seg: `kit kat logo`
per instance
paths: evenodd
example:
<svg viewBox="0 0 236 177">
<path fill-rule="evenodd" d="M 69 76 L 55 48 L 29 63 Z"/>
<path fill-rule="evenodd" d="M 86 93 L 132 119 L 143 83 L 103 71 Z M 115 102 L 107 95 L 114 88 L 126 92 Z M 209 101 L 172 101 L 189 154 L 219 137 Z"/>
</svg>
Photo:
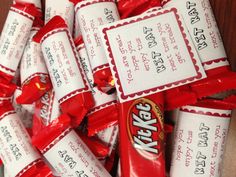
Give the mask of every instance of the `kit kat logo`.
<svg viewBox="0 0 236 177">
<path fill-rule="evenodd" d="M 164 135 L 163 128 L 163 116 L 161 111 L 158 106 L 152 101 L 148 99 L 142 98 L 141 99 L 135 100 L 132 105 L 131 105 L 129 110 L 127 122 L 127 126 L 129 137 L 133 145 L 133 146 L 137 151 L 139 153 L 146 158 L 151 159 L 157 158 L 162 152 L 163 146 Z"/>
</svg>

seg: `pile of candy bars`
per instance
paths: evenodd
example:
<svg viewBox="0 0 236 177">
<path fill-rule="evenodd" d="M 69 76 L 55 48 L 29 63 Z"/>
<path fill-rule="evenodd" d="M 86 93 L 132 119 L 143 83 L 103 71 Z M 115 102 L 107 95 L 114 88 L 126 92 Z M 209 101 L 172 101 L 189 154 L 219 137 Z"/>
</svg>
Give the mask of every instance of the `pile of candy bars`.
<svg viewBox="0 0 236 177">
<path fill-rule="evenodd" d="M 0 156 L 4 170 L 4 177 L 112 177 L 220 177 L 222 162 L 232 110 L 236 107 L 236 96 L 232 94 L 219 98 L 211 96 L 236 89 L 236 74 L 231 70 L 209 0 L 63 0 L 45 0 L 43 7 L 40 0 L 15 0 L 11 6 L 0 39 Z M 170 163 L 167 157 L 167 152 L 172 155 Z"/>
</svg>

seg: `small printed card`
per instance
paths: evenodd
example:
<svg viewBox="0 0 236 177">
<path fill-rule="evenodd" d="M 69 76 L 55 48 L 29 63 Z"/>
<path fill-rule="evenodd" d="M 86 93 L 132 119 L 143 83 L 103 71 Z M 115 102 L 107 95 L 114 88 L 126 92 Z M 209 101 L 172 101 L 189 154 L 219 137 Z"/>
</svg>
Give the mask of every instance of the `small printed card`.
<svg viewBox="0 0 236 177">
<path fill-rule="evenodd" d="M 206 76 L 197 52 L 186 29 L 180 16 L 175 8 L 172 8 L 151 13 L 123 20 L 103 26 L 100 29 L 102 40 L 104 47 L 116 85 L 118 95 L 120 102 L 123 102 L 145 96 L 190 83 L 205 78 Z"/>
</svg>

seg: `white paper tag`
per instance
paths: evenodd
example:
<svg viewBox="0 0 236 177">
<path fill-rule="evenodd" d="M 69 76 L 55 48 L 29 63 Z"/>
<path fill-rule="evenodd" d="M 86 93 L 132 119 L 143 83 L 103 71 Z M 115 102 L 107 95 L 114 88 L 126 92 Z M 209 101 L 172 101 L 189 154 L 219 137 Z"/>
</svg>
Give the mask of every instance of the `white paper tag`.
<svg viewBox="0 0 236 177">
<path fill-rule="evenodd" d="M 17 68 L 23 53 L 25 45 L 26 45 L 30 32 L 33 22 L 34 17 L 31 16 L 17 9 L 13 8 L 11 8 L 7 17 L 0 39 L 0 70 L 10 75 L 14 76 L 15 72 Z"/>
<path fill-rule="evenodd" d="M 53 146 L 51 148 L 47 150 L 44 154 L 45 157 L 61 177 L 75 176 L 92 177 L 110 177 L 110 175 L 109 174 L 96 158 L 89 149 L 73 130 L 67 130 L 61 137 L 59 141 L 55 144 L 53 143 L 49 146 Z"/>
<path fill-rule="evenodd" d="M 15 176 L 19 175 L 25 171 L 33 165 L 32 163 L 36 162 L 40 157 L 36 150 L 34 149 L 30 143 L 30 138 L 28 134 L 25 129 L 25 128 L 20 119 L 14 112 L 8 112 L 0 121 L 0 155 L 1 159 L 6 167 L 8 171 L 9 176 L 15 177 Z"/>
<path fill-rule="evenodd" d="M 21 82 L 22 84 L 23 85 L 29 81 L 31 79 L 36 76 L 41 76 L 44 78 L 46 77 L 44 76 L 49 74 L 48 73 L 43 56 L 41 49 L 41 45 L 38 43 L 32 41 L 32 39 L 39 29 L 32 29 L 31 32 L 29 39 L 24 50 L 24 52 L 21 60 L 20 69 Z"/>
<path fill-rule="evenodd" d="M 89 87 L 87 83 L 85 78 L 84 73 L 78 62 L 78 54 L 74 45 L 73 40 L 67 29 L 61 29 L 55 30 L 47 34 L 44 38 L 41 43 L 42 45 L 42 49 L 48 70 L 50 75 L 54 90 L 55 90 L 56 97 L 60 103 L 65 101 L 73 96 L 83 92 L 89 91 Z"/>
<path fill-rule="evenodd" d="M 159 92 L 193 82 L 206 77 L 205 73 L 193 44 L 189 35 L 177 13 L 176 9 L 172 9 L 146 14 L 125 20 L 120 21 L 109 25 L 104 25 L 100 30 L 104 46 L 112 71 L 113 76 L 115 80 L 119 100 L 122 102 Z"/>
<path fill-rule="evenodd" d="M 51 19 L 55 16 L 58 15 L 62 17 L 66 22 L 70 30 L 71 34 L 73 34 L 74 22 L 74 4 L 68 0 L 46 0 L 45 3 L 45 24 Z"/>
<path fill-rule="evenodd" d="M 183 176 L 190 177 L 219 177 L 221 169 L 223 154 L 227 136 L 228 128 L 230 121 L 231 111 L 225 110 L 220 110 L 203 108 L 191 106 L 182 107 L 179 113 L 178 120 L 175 135 L 175 142 L 174 149 L 172 157 L 172 162 L 170 176 L 173 177 L 179 177 Z"/>
<path fill-rule="evenodd" d="M 89 83 L 92 90 L 93 96 L 95 102 L 95 106 L 89 111 L 88 115 L 101 110 L 109 106 L 113 105 L 117 103 L 116 94 L 116 93 L 111 94 L 109 95 L 102 92 L 98 90 L 98 88 L 93 86 L 94 82 L 94 80 L 92 70 L 89 59 L 87 53 L 87 52 L 83 44 L 77 47 L 79 54 L 80 58 L 80 62 L 82 66 L 87 77 Z"/>
<path fill-rule="evenodd" d="M 88 1 L 83 1 L 77 4 L 75 8 L 76 10 L 76 18 L 78 19 L 82 34 L 83 38 L 88 54 L 93 72 L 95 72 L 101 70 L 101 69 L 109 67 L 108 62 L 103 49 L 100 36 L 99 37 L 98 26 L 100 26 L 106 24 L 111 23 L 120 19 L 118 11 L 115 2 L 111 0 L 103 1 L 105 0 L 86 0 Z"/>
<path fill-rule="evenodd" d="M 194 42 L 195 46 L 198 51 L 204 67 L 207 70 L 212 69 L 223 66 L 229 65 L 225 51 L 222 39 L 210 4 L 209 0 L 172 0 L 163 6 L 168 8 L 173 7 L 177 8 L 182 15 L 183 18 L 191 36 Z"/>
</svg>

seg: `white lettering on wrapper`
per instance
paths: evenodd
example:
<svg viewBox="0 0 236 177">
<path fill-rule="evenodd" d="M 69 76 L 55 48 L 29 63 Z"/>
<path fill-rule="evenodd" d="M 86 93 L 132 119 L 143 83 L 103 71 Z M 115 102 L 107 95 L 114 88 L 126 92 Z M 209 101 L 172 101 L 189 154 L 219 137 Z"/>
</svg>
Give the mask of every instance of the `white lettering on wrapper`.
<svg viewBox="0 0 236 177">
<path fill-rule="evenodd" d="M 48 161 L 61 177 L 66 177 L 70 176 L 77 177 L 110 177 L 110 175 L 100 163 L 92 153 L 89 149 L 79 137 L 74 130 L 66 130 L 59 141 L 54 144 L 52 141 L 52 144 L 48 146 L 50 148 L 45 151 L 44 156 Z"/>
<path fill-rule="evenodd" d="M 2 118 L 0 121 L 0 156 L 3 163 L 6 167 L 8 171 L 8 174 L 12 177 L 14 177 L 20 173 L 22 173 L 35 164 L 39 159 L 40 161 L 40 157 L 36 150 L 34 149 L 30 143 L 30 137 L 27 132 L 23 124 L 20 119 L 13 110 L 12 112 L 7 112 Z M 14 167 L 14 170 L 11 169 Z"/>
<path fill-rule="evenodd" d="M 76 18 L 78 18 L 79 23 L 81 30 L 83 38 L 88 54 L 93 72 L 109 67 L 108 63 L 101 41 L 101 37 L 99 36 L 98 27 L 105 24 L 111 23 L 120 19 L 116 5 L 114 1 L 109 0 L 105 1 L 95 0 L 86 0 L 88 1 L 83 1 L 77 4 L 76 7 Z"/>
<path fill-rule="evenodd" d="M 12 76 L 14 76 L 19 63 L 21 58 L 30 33 L 31 28 L 33 23 L 34 17 L 19 10 L 14 8 L 11 8 L 8 14 L 0 39 L 0 70 Z"/>
<path fill-rule="evenodd" d="M 41 45 L 40 44 L 33 41 L 32 40 L 32 39 L 39 29 L 34 28 L 34 29 L 31 30 L 31 33 L 28 41 L 24 50 L 24 52 L 21 60 L 20 69 L 20 73 L 21 81 L 22 85 L 23 85 L 29 81 L 27 80 L 29 80 L 36 76 L 40 76 L 45 77 L 45 75 L 48 75 L 48 73 L 43 56 L 41 49 Z"/>
<path fill-rule="evenodd" d="M 177 8 L 182 15 L 183 18 L 191 36 L 202 61 L 205 70 L 208 70 L 223 66 L 229 65 L 221 36 L 210 4 L 209 0 L 172 0 L 163 6 L 168 8 L 173 7 Z"/>
<path fill-rule="evenodd" d="M 116 104 L 117 100 L 116 99 L 116 93 L 111 94 L 109 95 L 102 92 L 98 90 L 98 88 L 93 86 L 94 82 L 94 80 L 92 71 L 89 59 L 87 53 L 87 52 L 83 44 L 77 47 L 79 54 L 80 58 L 80 62 L 84 70 L 85 74 L 87 77 L 89 83 L 92 90 L 93 96 L 95 102 L 95 106 L 91 109 L 90 110 L 88 114 L 89 115 L 91 114 L 114 104 Z"/>
<path fill-rule="evenodd" d="M 170 176 L 172 177 L 181 176 L 185 173 L 185 176 L 198 177 L 198 176 L 205 177 L 219 177 L 220 175 L 223 156 L 231 114 L 231 110 L 221 110 L 204 108 L 192 106 L 186 106 L 181 108 L 179 113 L 178 120 L 175 133 L 175 140 L 174 149 L 172 157 L 172 162 Z"/>
<path fill-rule="evenodd" d="M 67 29 L 62 28 L 62 29 L 55 30 L 47 34 L 41 42 L 43 54 L 45 59 L 46 63 L 51 79 L 55 93 L 59 103 L 63 102 L 77 94 L 84 92 L 89 91 L 88 85 L 86 85 L 86 81 L 84 78 L 83 72 L 78 62 L 78 55 L 73 42 L 72 38 L 69 33 Z"/>
<path fill-rule="evenodd" d="M 62 17 L 66 22 L 71 33 L 72 34 L 74 26 L 74 4 L 68 0 L 49 0 L 45 1 L 45 24 L 48 24 L 46 23 L 55 16 L 58 15 Z"/>
<path fill-rule="evenodd" d="M 102 40 L 110 66 L 116 85 L 119 100 L 122 102 L 159 92 L 186 84 L 205 78 L 206 76 L 200 60 L 185 26 L 176 9 L 175 8 L 167 10 L 160 10 L 156 12 L 150 13 L 120 21 L 107 25 L 101 26 L 100 31 L 102 36 Z"/>
</svg>

